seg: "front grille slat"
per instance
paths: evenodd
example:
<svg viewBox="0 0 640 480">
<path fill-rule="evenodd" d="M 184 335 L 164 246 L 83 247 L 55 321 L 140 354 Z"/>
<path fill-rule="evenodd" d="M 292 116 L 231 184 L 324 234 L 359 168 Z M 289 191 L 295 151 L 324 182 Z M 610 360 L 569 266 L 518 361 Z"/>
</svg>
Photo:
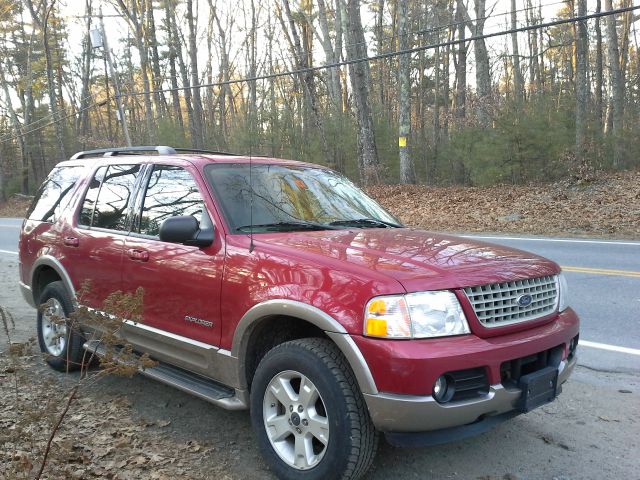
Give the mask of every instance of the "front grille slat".
<svg viewBox="0 0 640 480">
<path fill-rule="evenodd" d="M 538 319 L 551 313 L 556 309 L 558 296 L 557 276 L 545 276 L 541 277 L 468 287 L 463 288 L 480 323 L 486 327 L 496 327 Z M 528 305 L 523 307 L 517 304 L 516 299 L 525 294 L 531 295 L 533 301 Z"/>
</svg>

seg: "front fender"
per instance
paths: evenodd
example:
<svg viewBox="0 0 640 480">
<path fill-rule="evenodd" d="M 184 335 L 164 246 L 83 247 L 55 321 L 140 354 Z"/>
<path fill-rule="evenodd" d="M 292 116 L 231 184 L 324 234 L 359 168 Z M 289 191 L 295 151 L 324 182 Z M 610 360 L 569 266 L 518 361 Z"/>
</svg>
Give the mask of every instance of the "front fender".
<svg viewBox="0 0 640 480">
<path fill-rule="evenodd" d="M 241 384 L 247 385 L 247 380 L 245 372 L 245 362 L 252 332 L 263 318 L 278 316 L 286 316 L 296 318 L 310 323 L 324 331 L 340 350 L 350 364 L 360 388 L 363 393 L 374 394 L 378 392 L 371 372 L 360 350 L 342 325 L 327 313 L 315 307 L 301 302 L 284 299 L 273 299 L 259 303 L 246 312 L 237 325 L 233 338 L 231 356 L 239 359 L 239 372 Z"/>
</svg>

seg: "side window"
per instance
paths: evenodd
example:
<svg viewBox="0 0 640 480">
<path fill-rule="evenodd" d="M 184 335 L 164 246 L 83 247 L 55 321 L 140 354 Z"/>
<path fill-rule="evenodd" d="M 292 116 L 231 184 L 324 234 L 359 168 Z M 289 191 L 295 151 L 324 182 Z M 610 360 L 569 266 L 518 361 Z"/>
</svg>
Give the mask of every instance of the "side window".
<svg viewBox="0 0 640 480">
<path fill-rule="evenodd" d="M 104 166 L 97 170 L 90 184 L 85 196 L 79 218 L 79 225 L 91 226 L 94 209 L 102 181 L 107 168 L 108 167 Z"/>
<path fill-rule="evenodd" d="M 80 223 L 89 226 L 122 231 L 128 230 L 127 221 L 127 213 L 134 191 L 135 182 L 140 169 L 140 165 L 110 165 L 105 172 L 102 168 L 97 171 L 87 192 L 80 215 Z"/>
<path fill-rule="evenodd" d="M 156 165 L 153 170 L 146 191 L 142 207 L 139 233 L 151 236 L 158 236 L 161 223 L 167 218 L 174 216 L 191 215 L 201 222 L 204 206 L 203 201 L 196 184 L 191 174 L 181 167 Z"/>
<path fill-rule="evenodd" d="M 28 219 L 37 221 L 52 222 L 56 221 L 63 207 L 66 206 L 66 199 L 73 188 L 81 173 L 83 167 L 77 166 L 63 166 L 54 168 L 39 189 L 26 215 Z"/>
</svg>

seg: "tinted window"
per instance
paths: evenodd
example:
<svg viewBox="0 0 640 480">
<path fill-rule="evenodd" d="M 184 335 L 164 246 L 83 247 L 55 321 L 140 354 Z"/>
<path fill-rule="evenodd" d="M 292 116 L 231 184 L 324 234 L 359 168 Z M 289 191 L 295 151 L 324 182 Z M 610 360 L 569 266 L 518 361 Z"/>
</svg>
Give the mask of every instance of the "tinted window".
<svg viewBox="0 0 640 480">
<path fill-rule="evenodd" d="M 94 209 L 101 183 L 107 168 L 106 166 L 99 168 L 93 178 L 85 195 L 79 219 L 79 224 L 87 226 L 91 225 Z"/>
<path fill-rule="evenodd" d="M 231 229 L 241 233 L 250 230 L 252 224 L 254 231 L 269 230 L 271 226 L 277 226 L 283 229 L 294 229 L 299 227 L 294 222 L 313 222 L 318 226 L 332 227 L 341 225 L 345 222 L 361 219 L 373 219 L 396 224 L 397 220 L 346 178 L 330 170 L 296 165 L 271 165 L 261 164 L 253 165 L 251 179 L 249 175 L 249 164 L 211 164 L 204 169 L 208 180 L 213 187 Z M 251 204 L 253 212 L 251 216 Z"/>
<path fill-rule="evenodd" d="M 82 169 L 80 166 L 64 166 L 54 168 L 38 191 L 30 208 L 27 213 L 27 218 L 38 221 L 53 222 L 57 219 L 62 209 L 66 204 L 68 200 L 68 196 L 79 177 Z"/>
<path fill-rule="evenodd" d="M 127 210 L 130 204 L 134 190 L 135 181 L 140 169 L 140 165 L 112 165 L 109 166 L 100 188 L 93 214 L 92 226 L 97 227 L 115 230 L 124 231 L 128 230 L 127 219 Z"/>
<path fill-rule="evenodd" d="M 143 235 L 158 236 L 161 223 L 167 218 L 174 216 L 192 215 L 200 222 L 204 206 L 202 198 L 198 191 L 195 181 L 189 172 L 180 167 L 170 166 L 160 166 L 156 165 L 150 177 L 143 204 L 139 230 Z"/>
</svg>

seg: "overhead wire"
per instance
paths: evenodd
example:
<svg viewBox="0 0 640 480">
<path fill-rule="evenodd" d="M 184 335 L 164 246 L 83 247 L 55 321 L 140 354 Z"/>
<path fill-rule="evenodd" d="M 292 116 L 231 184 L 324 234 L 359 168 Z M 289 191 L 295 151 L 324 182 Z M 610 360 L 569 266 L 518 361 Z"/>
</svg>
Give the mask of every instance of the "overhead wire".
<svg viewBox="0 0 640 480">
<path fill-rule="evenodd" d="M 640 5 L 600 12 L 547 22 L 478 35 L 474 35 L 463 39 L 455 39 L 437 43 L 377 54 L 356 59 L 347 60 L 316 66 L 300 68 L 288 71 L 229 80 L 225 81 L 204 83 L 199 85 L 157 89 L 146 91 L 136 91 L 122 94 L 121 97 L 132 97 L 150 94 L 207 88 L 258 81 L 287 76 L 297 75 L 350 65 L 364 62 L 368 62 L 439 48 L 500 36 L 546 28 L 624 13 L 640 9 Z"/>
<path fill-rule="evenodd" d="M 632 6 L 627 7 L 551 21 L 472 36 L 462 39 L 455 39 L 437 43 L 381 53 L 371 56 L 331 63 L 317 66 L 301 68 L 282 72 L 260 75 L 225 81 L 205 83 L 199 85 L 157 89 L 146 91 L 136 91 L 120 94 L 122 98 L 134 97 L 151 94 L 190 90 L 223 86 L 251 82 L 301 74 L 378 60 L 416 53 L 422 51 L 450 46 L 483 39 L 546 28 L 615 15 L 634 11 L 640 9 L 640 5 Z M 103 102 L 95 102 L 87 106 L 46 124 L 11 137 L 0 137 L 0 144 L 3 144 L 47 127 L 98 105 Z"/>
</svg>

